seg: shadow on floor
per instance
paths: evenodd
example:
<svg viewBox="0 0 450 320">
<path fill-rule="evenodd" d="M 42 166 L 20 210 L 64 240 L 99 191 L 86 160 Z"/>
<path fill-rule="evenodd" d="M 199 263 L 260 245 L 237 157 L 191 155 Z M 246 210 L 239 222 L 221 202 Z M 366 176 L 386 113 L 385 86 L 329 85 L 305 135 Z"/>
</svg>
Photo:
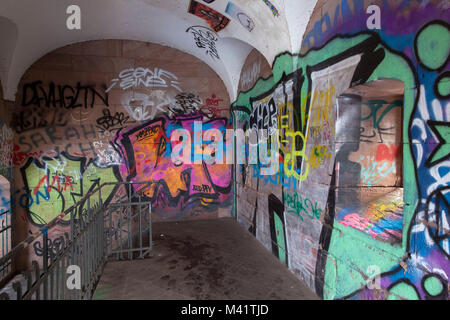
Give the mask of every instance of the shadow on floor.
<svg viewBox="0 0 450 320">
<path fill-rule="evenodd" d="M 137 299 L 178 300 L 182 299 L 197 300 L 265 300 L 282 299 L 309 300 L 318 298 L 311 290 L 298 279 L 275 257 L 266 249 L 249 233 L 240 226 L 238 222 L 231 218 L 224 219 L 154 223 L 154 248 L 149 258 L 130 261 L 111 261 L 107 263 L 95 293 L 93 299 L 114 299 L 118 300 Z"/>
</svg>

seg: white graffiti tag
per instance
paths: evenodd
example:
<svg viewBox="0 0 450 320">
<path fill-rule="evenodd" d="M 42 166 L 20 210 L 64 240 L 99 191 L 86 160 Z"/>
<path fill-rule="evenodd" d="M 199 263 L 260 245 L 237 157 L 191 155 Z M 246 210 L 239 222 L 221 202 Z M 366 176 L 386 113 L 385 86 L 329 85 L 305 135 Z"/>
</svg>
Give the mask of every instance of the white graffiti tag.
<svg viewBox="0 0 450 320">
<path fill-rule="evenodd" d="M 166 113 L 168 109 L 168 106 L 172 103 L 172 99 L 166 97 L 162 99 L 157 103 L 150 98 L 147 94 L 141 93 L 135 93 L 129 92 L 121 98 L 122 105 L 131 117 L 137 121 L 145 121 L 154 118 L 158 111 Z"/>
<path fill-rule="evenodd" d="M 126 90 L 130 88 L 134 88 L 138 87 L 142 85 L 146 87 L 159 88 L 165 88 L 172 87 L 181 92 L 182 91 L 179 85 L 180 83 L 175 75 L 165 70 L 157 68 L 152 69 L 141 67 L 133 68 L 122 70 L 119 74 L 119 78 L 112 79 L 111 84 L 105 92 L 109 92 L 118 82 L 121 90 Z"/>
</svg>

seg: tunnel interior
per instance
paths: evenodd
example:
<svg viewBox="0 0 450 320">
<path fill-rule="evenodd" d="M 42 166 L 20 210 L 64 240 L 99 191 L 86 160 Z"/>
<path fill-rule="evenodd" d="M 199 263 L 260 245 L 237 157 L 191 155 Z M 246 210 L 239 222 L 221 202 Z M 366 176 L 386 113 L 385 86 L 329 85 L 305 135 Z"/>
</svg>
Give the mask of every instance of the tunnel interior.
<svg viewBox="0 0 450 320">
<path fill-rule="evenodd" d="M 153 254 L 135 265 L 109 262 L 95 298 L 135 299 L 142 292 L 153 298 L 198 299 L 397 299 L 448 300 L 450 171 L 450 74 L 450 10 L 445 1 L 374 1 L 344 0 L 299 2 L 292 0 L 256 1 L 250 4 L 243 0 L 181 1 L 132 0 L 129 5 L 117 0 L 103 12 L 100 5 L 81 0 L 71 7 L 63 1 L 47 12 L 30 0 L 25 0 L 29 11 L 7 0 L 0 4 L 0 201 L 1 285 L 11 290 L 11 280 L 30 271 L 49 249 L 53 256 L 63 253 L 73 226 L 71 215 L 63 213 L 82 202 L 77 222 L 83 220 L 83 208 L 113 207 L 123 201 L 149 203 L 151 212 L 126 227 L 122 220 L 131 206 L 106 219 L 104 234 L 115 247 L 123 247 L 122 235 L 141 230 L 141 223 L 154 225 L 154 233 L 145 238 L 146 245 L 154 242 Z M 19 244 L 24 247 L 8 263 L 5 258 Z M 165 291 L 159 294 L 145 286 L 148 282 Z M 100 197 L 85 200 L 102 185 Z M 127 286 L 141 281 L 142 288 Z M 295 289 L 286 287 L 294 280 Z"/>
</svg>

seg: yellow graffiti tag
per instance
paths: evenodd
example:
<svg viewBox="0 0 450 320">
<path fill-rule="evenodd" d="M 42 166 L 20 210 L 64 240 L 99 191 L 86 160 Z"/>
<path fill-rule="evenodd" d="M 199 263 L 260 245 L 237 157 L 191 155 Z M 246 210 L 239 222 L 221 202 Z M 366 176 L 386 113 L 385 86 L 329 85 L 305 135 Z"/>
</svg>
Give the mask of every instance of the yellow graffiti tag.
<svg viewBox="0 0 450 320">
<path fill-rule="evenodd" d="M 290 149 L 288 146 L 289 141 L 287 138 L 286 133 L 291 131 L 290 127 L 291 119 L 293 119 L 294 109 L 292 103 L 289 102 L 279 107 L 279 110 L 277 122 L 279 131 L 280 150 L 284 153 L 289 153 Z"/>
<path fill-rule="evenodd" d="M 311 112 L 314 116 L 314 120 L 312 124 L 313 130 L 313 134 L 318 134 L 319 130 L 323 129 L 325 126 L 329 127 L 334 131 L 333 127 L 330 122 L 329 116 L 332 111 L 332 100 L 335 93 L 335 87 L 331 86 L 328 90 L 324 91 L 315 91 L 313 99 L 311 106 Z M 307 137 L 309 135 L 309 131 L 308 133 Z"/>
<path fill-rule="evenodd" d="M 306 95 L 302 90 L 301 99 L 301 114 L 302 128 L 305 128 L 306 124 L 309 123 L 309 113 L 307 116 L 306 111 L 306 104 L 308 99 L 310 98 L 312 93 L 310 92 L 309 91 Z M 308 137 L 307 135 L 306 139 Z"/>
<path fill-rule="evenodd" d="M 327 158 L 331 159 L 331 154 L 327 152 L 327 146 L 323 145 L 317 145 L 319 146 L 315 146 L 311 151 L 311 154 L 309 159 L 309 163 L 310 163 L 313 169 L 317 168 L 321 166 L 324 159 Z"/>
<path fill-rule="evenodd" d="M 303 181 L 307 178 L 309 170 L 309 166 L 308 159 L 305 152 L 306 148 L 306 140 L 303 134 L 299 131 L 295 132 L 286 132 L 286 136 L 291 137 L 292 141 L 291 142 L 291 152 L 285 155 L 284 164 L 284 173 L 286 177 L 294 176 L 298 181 Z M 295 170 L 295 161 L 297 157 L 301 157 L 304 159 L 306 166 L 305 172 L 301 175 Z M 296 150 L 296 138 L 297 136 L 301 137 L 303 146 L 301 150 Z M 289 167 L 290 164 L 290 169 Z"/>
</svg>

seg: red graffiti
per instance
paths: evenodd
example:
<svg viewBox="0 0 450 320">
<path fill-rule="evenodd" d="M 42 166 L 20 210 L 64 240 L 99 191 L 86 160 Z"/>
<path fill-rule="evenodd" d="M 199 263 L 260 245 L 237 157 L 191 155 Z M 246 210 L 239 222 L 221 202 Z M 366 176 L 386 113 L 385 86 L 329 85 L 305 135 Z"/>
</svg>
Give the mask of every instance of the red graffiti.
<svg viewBox="0 0 450 320">
<path fill-rule="evenodd" d="M 392 161 L 396 159 L 399 155 L 401 150 L 399 145 L 389 144 L 390 145 L 383 144 L 381 144 L 377 146 L 376 161 Z"/>
<path fill-rule="evenodd" d="M 53 179 L 51 185 L 48 185 L 47 189 L 47 193 L 50 193 L 52 188 L 55 184 L 56 181 L 58 187 L 57 189 L 59 193 L 62 189 L 61 186 L 60 176 L 54 174 Z M 74 191 L 73 185 L 71 181 L 71 177 L 67 176 L 64 176 L 63 179 L 64 186 L 64 190 L 65 192 L 68 186 L 69 186 L 72 192 L 73 191 Z M 49 177 L 45 174 L 39 181 L 37 185 L 34 189 L 33 194 L 36 195 L 40 188 L 43 183 L 48 180 L 49 183 Z"/>
<path fill-rule="evenodd" d="M 216 95 L 214 94 L 213 93 L 211 98 L 207 98 L 206 101 L 206 107 L 212 107 L 210 106 L 216 107 L 220 105 L 218 104 L 224 100 L 222 99 L 216 99 Z"/>
<path fill-rule="evenodd" d="M 40 158 L 40 157 L 43 153 L 43 151 L 35 152 L 29 152 L 27 153 L 19 151 L 20 150 L 20 146 L 18 145 L 14 145 L 13 152 L 13 161 L 14 165 L 18 166 L 22 165 L 25 161 L 27 159 L 31 157 Z"/>
</svg>

